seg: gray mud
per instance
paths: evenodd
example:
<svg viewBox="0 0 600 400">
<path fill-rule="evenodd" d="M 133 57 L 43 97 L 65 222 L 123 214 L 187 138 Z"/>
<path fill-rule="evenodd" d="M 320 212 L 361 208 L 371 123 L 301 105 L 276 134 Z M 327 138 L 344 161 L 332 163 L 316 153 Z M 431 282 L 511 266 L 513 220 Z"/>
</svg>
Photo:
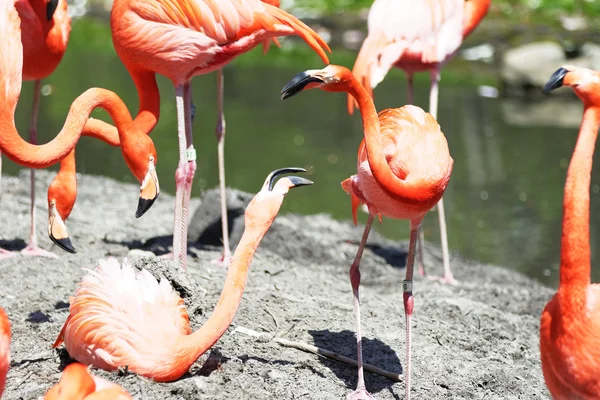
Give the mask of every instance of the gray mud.
<svg viewBox="0 0 600 400">
<path fill-rule="evenodd" d="M 238 326 L 314 345 L 355 358 L 354 317 L 348 272 L 363 228 L 335 221 L 326 215 L 303 216 L 283 215 L 278 218 L 255 257 L 241 305 L 229 331 L 178 382 L 158 383 L 137 376 L 95 371 L 99 375 L 123 385 L 137 399 L 343 399 L 356 385 L 356 368 L 235 331 Z M 220 255 L 220 248 L 201 243 L 215 243 L 215 234 L 204 229 L 218 220 L 218 209 L 203 208 L 198 199 L 192 200 L 192 211 L 199 208 L 191 225 L 188 274 L 178 271 L 171 262 L 129 253 L 134 249 L 164 253 L 171 242 L 173 197 L 163 193 L 151 210 L 139 220 L 134 218 L 138 187 L 103 178 L 81 175 L 78 200 L 68 224 L 78 254 L 70 255 L 53 246 L 46 236 L 46 188 L 54 174 L 41 171 L 38 175 L 38 236 L 42 246 L 60 255 L 58 260 L 18 257 L 0 263 L 0 305 L 6 309 L 13 326 L 12 357 L 4 399 L 38 399 L 58 380 L 64 366 L 71 361 L 63 347 L 50 349 L 68 314 L 68 301 L 87 268 L 93 268 L 100 257 L 127 257 L 174 282 L 186 301 L 193 329 L 197 329 L 213 310 L 221 290 L 225 269 L 209 262 Z M 415 283 L 415 307 L 413 331 L 413 399 L 548 399 L 540 367 L 538 341 L 539 315 L 553 291 L 513 271 L 462 259 L 455 254 L 451 261 L 460 286 L 452 287 L 417 276 Z M 387 370 L 402 373 L 404 362 L 405 327 L 401 291 L 407 243 L 395 243 L 373 233 L 363 259 L 361 292 L 365 361 Z M 28 172 L 18 177 L 3 177 L 0 204 L 0 246 L 14 250 L 22 249 L 29 227 Z M 366 372 L 367 389 L 379 400 L 404 398 L 404 384 Z M 433 273 L 441 273 L 440 249 L 430 244 L 426 245 L 427 269 Z M 242 216 L 232 208 L 234 238 L 239 236 Z M 247 197 L 239 193 L 242 206 Z"/>
</svg>

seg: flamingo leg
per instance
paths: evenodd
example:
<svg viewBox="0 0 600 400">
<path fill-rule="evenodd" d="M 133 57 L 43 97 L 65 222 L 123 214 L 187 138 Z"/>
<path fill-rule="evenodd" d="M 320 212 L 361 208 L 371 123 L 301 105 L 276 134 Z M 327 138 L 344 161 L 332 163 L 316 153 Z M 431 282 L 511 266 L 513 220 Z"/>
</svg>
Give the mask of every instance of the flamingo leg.
<svg viewBox="0 0 600 400">
<path fill-rule="evenodd" d="M 413 273 L 416 249 L 416 244 L 418 236 L 418 231 L 420 224 L 416 224 L 411 221 L 411 228 L 409 248 L 406 272 L 406 278 L 403 283 L 403 296 L 405 313 L 406 329 L 406 368 L 404 372 L 405 380 L 405 399 L 410 400 L 411 378 L 412 367 L 411 364 L 411 343 L 412 335 L 411 318 L 413 313 L 414 301 L 412 293 L 412 287 Z"/>
<path fill-rule="evenodd" d="M 354 304 L 354 309 L 356 317 L 357 329 L 356 331 L 357 345 L 358 381 L 356 390 L 348 395 L 347 396 L 347 400 L 374 400 L 374 398 L 367 392 L 364 379 L 364 375 L 362 353 L 362 338 L 361 329 L 360 308 L 359 291 L 360 279 L 361 277 L 359 268 L 360 262 L 374 218 L 373 214 L 369 214 L 368 220 L 355 258 L 349 272 L 353 292 Z"/>
<path fill-rule="evenodd" d="M 4 259 L 10 258 L 15 256 L 16 254 L 10 251 L 0 248 L 0 261 Z M 2 159 L 1 152 L 0 150 L 0 183 L 1 181 Z M 1 193 L 1 185 L 0 187 L 0 195 Z"/>
<path fill-rule="evenodd" d="M 231 252 L 229 240 L 229 231 L 225 176 L 224 143 L 226 129 L 223 104 L 224 96 L 224 80 L 223 69 L 217 70 L 217 106 L 218 112 L 216 130 L 216 135 L 218 143 L 218 165 L 220 192 L 221 213 L 223 249 L 223 253 L 221 259 L 216 262 L 227 266 L 231 259 Z"/>
<path fill-rule="evenodd" d="M 30 232 L 28 244 L 21 252 L 24 256 L 37 256 L 53 258 L 59 258 L 58 256 L 51 252 L 40 248 L 37 243 L 36 224 L 35 191 L 35 169 L 30 169 L 31 189 L 31 207 L 30 205 L 31 221 Z M 37 124 L 41 86 L 41 80 L 36 80 L 34 85 L 33 106 L 32 115 L 30 123 L 30 142 L 33 144 L 37 144 Z"/>
<path fill-rule="evenodd" d="M 457 282 L 454 278 L 450 268 L 449 252 L 446 223 L 443 196 L 437 204 L 442 250 L 444 270 L 444 278 L 434 277 L 430 277 L 430 279 L 439 280 L 445 283 L 452 284 L 456 284 Z M 430 104 L 430 110 L 429 112 L 437 121 L 438 96 L 440 73 L 439 67 L 436 67 L 431 73 Z"/>
<path fill-rule="evenodd" d="M 181 244 L 180 263 L 185 269 L 187 261 L 187 241 L 189 206 L 191 195 L 193 180 L 197 168 L 196 159 L 196 152 L 193 144 L 192 121 L 192 115 L 195 111 L 192 106 L 191 95 L 191 86 L 189 81 L 184 86 L 184 109 L 186 140 L 186 161 L 187 168 L 184 188 L 184 192 L 182 210 L 181 235 Z"/>
</svg>

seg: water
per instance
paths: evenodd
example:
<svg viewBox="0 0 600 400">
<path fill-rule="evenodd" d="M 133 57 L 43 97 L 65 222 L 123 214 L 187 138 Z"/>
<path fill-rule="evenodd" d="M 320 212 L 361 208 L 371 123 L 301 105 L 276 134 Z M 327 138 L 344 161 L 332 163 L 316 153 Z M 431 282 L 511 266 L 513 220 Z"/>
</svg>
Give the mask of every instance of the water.
<svg viewBox="0 0 600 400">
<path fill-rule="evenodd" d="M 534 103 L 478 97 L 477 86 L 452 83 L 453 62 L 445 69 L 440 90 L 439 121 L 446 136 L 455 162 L 453 174 L 445 196 L 450 249 L 464 256 L 518 270 L 552 286 L 557 285 L 560 247 L 563 186 L 567 168 L 574 145 L 582 108 L 577 100 L 555 105 L 547 101 L 538 106 Z M 269 171 L 286 166 L 304 166 L 315 184 L 311 189 L 296 192 L 284 203 L 284 211 L 308 214 L 325 212 L 338 219 L 351 219 L 350 199 L 341 189 L 340 182 L 355 172 L 357 148 L 363 134 L 359 115 L 347 116 L 345 95 L 312 90 L 282 102 L 279 90 L 300 70 L 321 67 L 321 62 L 313 55 L 299 57 L 293 62 L 280 62 L 287 54 L 274 48 L 272 57 L 263 58 L 259 50 L 255 52 L 240 59 L 225 69 L 226 147 L 227 185 L 251 192 L 258 190 Z M 91 86 L 108 88 L 120 95 L 133 113 L 138 109 L 137 95 L 130 77 L 111 47 L 108 30 L 104 25 L 77 23 L 74 27 L 68 51 L 56 72 L 44 82 L 48 95 L 42 97 L 38 135 L 41 143 L 48 141 L 60 130 L 71 101 Z M 216 78 L 212 73 L 193 80 L 193 96 L 197 111 L 194 127 L 194 141 L 198 154 L 198 168 L 193 189 L 194 196 L 218 184 L 216 141 L 214 133 L 216 118 Z M 162 97 L 160 122 L 151 135 L 159 152 L 158 174 L 162 190 L 174 194 L 174 173 L 178 160 L 174 90 L 171 81 L 158 77 Z M 135 181 L 122 159 L 121 152 L 92 138 L 83 138 L 77 148 L 77 172 L 102 175 L 128 182 Z M 401 72 L 394 70 L 375 92 L 377 109 L 402 106 L 405 100 L 406 86 Z M 16 116 L 17 126 L 23 136 L 27 135 L 33 84 L 25 82 Z M 600 177 L 597 167 L 592 179 L 591 208 L 592 255 L 596 254 L 596 230 L 600 225 L 600 217 L 597 212 Z M 408 222 L 386 220 L 375 228 L 391 238 L 408 239 Z M 438 216 L 430 211 L 424 222 L 426 240 L 439 243 Z M 426 80 L 416 80 L 415 103 L 427 108 L 429 86 Z M 353 54 L 338 56 L 335 49 L 331 61 L 351 66 Z M 5 159 L 4 173 L 17 174 L 19 167 Z M 103 111 L 95 111 L 93 117 L 108 119 Z M 359 220 L 364 223 L 367 215 L 359 211 Z"/>
</svg>

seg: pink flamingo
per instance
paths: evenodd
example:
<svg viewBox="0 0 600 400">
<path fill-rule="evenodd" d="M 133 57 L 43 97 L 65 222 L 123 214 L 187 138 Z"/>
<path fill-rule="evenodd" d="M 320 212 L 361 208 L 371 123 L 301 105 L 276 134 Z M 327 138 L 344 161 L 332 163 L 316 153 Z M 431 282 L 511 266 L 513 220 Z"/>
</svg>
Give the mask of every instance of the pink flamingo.
<svg viewBox="0 0 600 400">
<path fill-rule="evenodd" d="M 5 388 L 6 378 L 10 363 L 10 352 L 11 330 L 10 322 L 6 313 L 2 307 L 0 307 L 0 398 L 1 398 Z"/>
<path fill-rule="evenodd" d="M 435 0 L 414 2 L 410 0 L 375 0 L 370 10 L 368 20 L 368 35 L 361 48 L 352 72 L 373 98 L 373 90 L 385 77 L 388 71 L 394 66 L 403 70 L 407 76 L 408 88 L 408 103 L 413 104 L 413 74 L 416 72 L 429 71 L 431 78 L 429 113 L 437 120 L 438 96 L 438 88 L 441 67 L 453 57 L 465 38 L 471 33 L 486 15 L 491 5 L 491 0 Z M 450 268 L 449 252 L 443 199 L 439 200 L 438 209 L 444 269 L 443 283 L 456 283 Z M 419 272 L 425 274 L 423 263 L 423 245 L 424 239 L 422 228 L 419 228 Z M 356 102 L 349 94 L 348 99 L 348 111 L 352 115 Z"/>
</svg>

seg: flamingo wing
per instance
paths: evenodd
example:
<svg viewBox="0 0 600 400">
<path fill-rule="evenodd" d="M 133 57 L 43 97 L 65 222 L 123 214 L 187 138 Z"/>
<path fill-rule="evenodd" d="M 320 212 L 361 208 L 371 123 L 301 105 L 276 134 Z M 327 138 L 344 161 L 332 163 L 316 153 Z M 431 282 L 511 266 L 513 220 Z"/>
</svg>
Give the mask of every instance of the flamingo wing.
<svg viewBox="0 0 600 400">
<path fill-rule="evenodd" d="M 276 7 L 258 0 L 116 0 L 112 9 L 111 25 L 115 47 L 125 61 L 152 70 L 171 78 L 175 84 L 179 84 L 197 74 L 210 72 L 219 68 L 238 55 L 273 37 L 289 35 L 299 35 L 317 52 L 324 62 L 329 63 L 325 51 L 330 49 L 320 36 L 297 18 Z"/>
<path fill-rule="evenodd" d="M 138 365 L 145 362 L 151 363 L 163 356 L 162 352 L 169 352 L 169 344 L 182 335 L 187 335 L 191 333 L 188 316 L 181 298 L 166 280 L 157 281 L 147 270 L 137 271 L 125 261 L 121 266 L 115 258 L 101 260 L 98 266 L 84 277 L 71 300 L 69 317 L 61 333 L 70 356 L 85 364 L 94 365 L 104 369 L 111 370 L 123 365 Z M 155 344 L 161 342 L 161 347 Z"/>
</svg>

